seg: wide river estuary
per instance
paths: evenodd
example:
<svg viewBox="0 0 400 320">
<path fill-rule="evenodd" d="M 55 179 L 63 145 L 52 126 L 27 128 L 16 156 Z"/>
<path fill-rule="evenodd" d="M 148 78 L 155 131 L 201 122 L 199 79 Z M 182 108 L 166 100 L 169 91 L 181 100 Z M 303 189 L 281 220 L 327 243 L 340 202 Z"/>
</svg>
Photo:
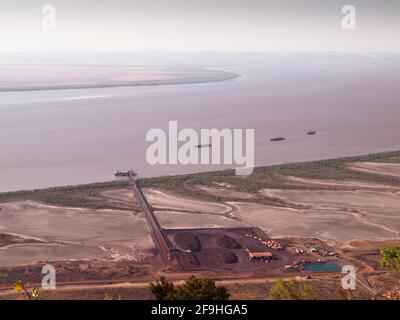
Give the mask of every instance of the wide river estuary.
<svg viewBox="0 0 400 320">
<path fill-rule="evenodd" d="M 114 171 L 133 168 L 142 176 L 153 176 L 221 169 L 230 166 L 180 165 L 148 165 L 146 159 L 146 151 L 149 145 L 145 139 L 147 131 L 154 128 L 168 129 L 168 121 L 175 120 L 180 128 L 231 128 L 255 129 L 255 152 L 256 166 L 319 159 L 400 149 L 400 67 L 396 65 L 363 64 L 357 65 L 266 65 L 236 67 L 227 69 L 241 75 L 236 79 L 223 82 L 192 84 L 63 90 L 47 90 L 12 92 L 0 92 L 0 192 L 114 180 Z M 286 137 L 285 141 L 271 142 L 272 137 Z M 317 131 L 316 135 L 306 135 L 309 130 Z"/>
</svg>

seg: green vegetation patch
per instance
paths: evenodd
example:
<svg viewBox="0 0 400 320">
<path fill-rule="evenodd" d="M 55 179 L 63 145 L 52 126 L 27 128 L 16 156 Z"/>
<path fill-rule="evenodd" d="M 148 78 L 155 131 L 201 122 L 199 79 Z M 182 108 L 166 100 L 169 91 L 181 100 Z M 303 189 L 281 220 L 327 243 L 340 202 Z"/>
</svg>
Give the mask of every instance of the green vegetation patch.
<svg viewBox="0 0 400 320">
<path fill-rule="evenodd" d="M 101 203 L 98 198 L 100 198 L 100 192 L 107 190 L 122 188 L 128 186 L 128 181 L 113 181 L 109 182 L 91 184 L 74 186 L 58 187 L 46 189 L 40 189 L 29 191 L 20 191 L 16 192 L 0 193 L 0 203 L 15 201 L 32 200 L 41 202 L 47 204 L 68 207 L 92 208 L 96 209 L 103 208 L 109 208 Z"/>
<path fill-rule="evenodd" d="M 255 168 L 254 172 L 249 176 L 236 176 L 234 170 L 229 170 L 163 177 L 143 179 L 141 182 L 142 187 L 154 187 L 171 191 L 176 193 L 213 201 L 226 200 L 214 195 L 206 193 L 196 188 L 196 185 L 211 186 L 217 186 L 213 183 L 226 183 L 234 186 L 236 190 L 250 193 L 254 193 L 265 188 L 288 189 L 335 189 L 335 186 L 304 186 L 284 183 L 281 178 L 283 176 L 292 176 L 309 179 L 332 180 L 352 180 L 367 181 L 400 187 L 400 178 L 396 177 L 371 174 L 348 169 L 347 165 L 352 162 L 377 162 L 400 163 L 400 151 L 382 153 L 360 156 L 346 157 L 335 159 L 324 160 L 259 167 Z M 280 202 L 276 199 L 269 199 L 268 202 Z M 254 201 L 266 201 L 261 199 L 254 199 Z"/>
</svg>

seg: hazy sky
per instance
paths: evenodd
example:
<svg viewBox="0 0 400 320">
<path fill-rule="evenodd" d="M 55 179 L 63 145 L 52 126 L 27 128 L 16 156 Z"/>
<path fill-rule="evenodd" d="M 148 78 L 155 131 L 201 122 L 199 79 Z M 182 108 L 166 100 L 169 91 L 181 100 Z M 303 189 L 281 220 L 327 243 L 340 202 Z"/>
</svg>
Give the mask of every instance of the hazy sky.
<svg viewBox="0 0 400 320">
<path fill-rule="evenodd" d="M 44 51 L 102 51 L 171 50 L 271 51 L 331 51 L 354 52 L 378 51 L 385 52 L 400 52 L 400 0 L 205 0 L 34 0 L 0 0 L 0 53 Z M 342 15 L 341 10 L 343 6 L 350 4 L 357 8 L 357 30 L 344 30 L 341 25 Z M 42 28 L 42 9 L 43 5 L 53 5 L 56 10 L 56 29 L 49 31 Z"/>
</svg>

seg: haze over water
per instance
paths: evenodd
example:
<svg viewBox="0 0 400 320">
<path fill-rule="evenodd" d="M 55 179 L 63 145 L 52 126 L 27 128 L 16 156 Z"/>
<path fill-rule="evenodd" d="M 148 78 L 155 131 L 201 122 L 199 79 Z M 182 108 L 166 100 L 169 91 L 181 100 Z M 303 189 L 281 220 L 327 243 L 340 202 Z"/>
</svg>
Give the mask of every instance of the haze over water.
<svg viewBox="0 0 400 320">
<path fill-rule="evenodd" d="M 228 166 L 181 166 L 177 165 L 151 166 L 146 163 L 146 150 L 149 145 L 145 140 L 147 131 L 154 128 L 168 129 L 168 121 L 177 120 L 179 128 L 231 128 L 255 129 L 255 145 L 256 166 L 369 153 L 400 149 L 400 91 L 400 63 L 331 63 L 275 63 L 265 60 L 249 59 L 244 62 L 218 66 L 222 69 L 234 72 L 240 75 L 238 79 L 216 83 L 85 89 L 12 92 L 0 92 L 0 192 L 112 180 L 115 171 L 133 168 L 142 176 L 152 176 L 222 169 Z M 271 137 L 285 137 L 287 141 L 271 142 Z M 318 131 L 315 136 L 306 135 L 309 130 Z"/>
</svg>

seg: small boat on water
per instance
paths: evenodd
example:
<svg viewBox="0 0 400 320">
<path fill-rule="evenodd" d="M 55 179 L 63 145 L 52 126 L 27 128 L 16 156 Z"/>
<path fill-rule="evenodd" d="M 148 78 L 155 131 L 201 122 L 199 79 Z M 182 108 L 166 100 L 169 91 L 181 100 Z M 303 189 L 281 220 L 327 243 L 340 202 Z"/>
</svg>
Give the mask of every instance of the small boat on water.
<svg viewBox="0 0 400 320">
<path fill-rule="evenodd" d="M 195 148 L 200 148 L 198 149 L 203 148 L 211 148 L 212 146 L 212 144 L 198 144 L 200 145 L 196 145 Z"/>
<path fill-rule="evenodd" d="M 275 142 L 279 141 L 283 141 L 287 139 L 283 137 L 278 137 L 276 138 L 271 138 L 270 141 Z"/>
<path fill-rule="evenodd" d="M 315 135 L 316 133 L 316 131 L 310 130 L 312 131 L 308 131 L 307 134 L 308 135 Z"/>
</svg>

